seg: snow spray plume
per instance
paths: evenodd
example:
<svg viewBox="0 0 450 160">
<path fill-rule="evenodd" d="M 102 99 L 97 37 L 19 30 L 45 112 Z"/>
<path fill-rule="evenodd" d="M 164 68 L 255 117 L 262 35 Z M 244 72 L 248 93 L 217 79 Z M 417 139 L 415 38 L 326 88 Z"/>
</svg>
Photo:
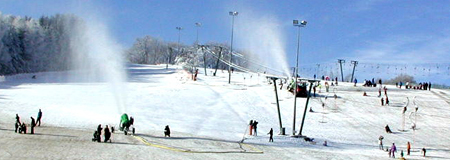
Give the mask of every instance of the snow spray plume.
<svg viewBox="0 0 450 160">
<path fill-rule="evenodd" d="M 256 60 L 264 64 L 258 66 L 254 66 L 259 64 L 251 63 L 251 68 L 257 68 L 261 71 L 262 70 L 272 74 L 290 76 L 289 66 L 286 57 L 284 34 L 282 32 L 282 27 L 278 21 L 276 17 L 271 16 L 267 16 L 257 17 L 252 15 L 259 15 L 248 12 L 239 15 L 236 19 L 237 23 L 235 23 L 236 31 L 239 33 L 235 36 L 238 42 L 239 46 L 245 50 L 250 52 L 253 57 L 250 57 L 250 60 Z"/>
<path fill-rule="evenodd" d="M 119 114 L 126 112 L 124 83 L 126 79 L 122 54 L 122 48 L 118 44 L 114 42 L 112 37 L 109 36 L 107 27 L 98 20 L 96 19 L 89 19 L 86 21 L 77 19 L 76 23 L 72 24 L 73 29 L 71 33 L 71 41 L 70 46 L 72 54 L 72 68 L 76 70 L 76 74 L 70 79 L 85 82 L 107 82 L 112 90 Z"/>
</svg>

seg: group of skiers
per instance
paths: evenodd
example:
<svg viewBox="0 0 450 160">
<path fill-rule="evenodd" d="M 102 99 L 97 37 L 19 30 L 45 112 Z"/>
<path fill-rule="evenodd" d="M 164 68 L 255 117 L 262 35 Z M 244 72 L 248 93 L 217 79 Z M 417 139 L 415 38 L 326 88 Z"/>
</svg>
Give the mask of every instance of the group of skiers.
<svg viewBox="0 0 450 160">
<path fill-rule="evenodd" d="M 108 125 L 106 125 L 106 128 L 105 126 L 103 134 L 104 136 L 104 142 L 108 142 L 108 140 L 111 144 L 112 140 L 111 142 L 111 136 L 113 132 L 114 134 L 114 129 L 115 128 L 111 127 L 111 132 Z M 101 142 L 102 127 L 101 124 L 99 124 L 96 131 L 94 132 L 92 141 Z"/>
<path fill-rule="evenodd" d="M 255 120 L 250 120 L 249 127 L 249 135 L 252 135 L 257 136 L 257 128 L 258 122 Z M 266 134 L 269 135 L 269 142 L 273 142 L 274 141 L 273 138 L 273 128 L 271 128 L 269 132 Z"/>
<path fill-rule="evenodd" d="M 385 151 L 389 153 L 389 157 L 395 158 L 395 152 L 397 152 L 397 148 L 395 144 L 396 143 L 392 143 L 392 146 L 389 148 L 388 146 Z M 384 137 L 382 136 L 381 135 L 378 139 L 379 143 L 379 148 L 380 150 L 384 150 L 383 141 Z M 411 151 L 411 143 L 408 141 L 406 145 L 407 156 L 408 155 L 410 155 Z M 424 148 L 422 148 L 421 151 L 424 157 L 426 156 L 426 149 Z M 402 149 L 400 155 L 404 160 L 404 154 Z"/>
<path fill-rule="evenodd" d="M 250 120 L 249 127 L 249 135 L 252 135 L 257 136 L 257 126 L 259 122 L 258 122 L 255 120 Z M 268 133 L 267 133 L 269 136 L 269 142 L 273 142 L 273 129 L 272 127 Z"/>
<path fill-rule="evenodd" d="M 388 88 L 384 87 L 385 99 L 383 98 L 381 98 L 381 106 L 388 105 L 389 105 L 390 102 L 387 94 L 387 89 Z M 379 97 L 381 97 L 381 87 L 379 90 Z"/>
<path fill-rule="evenodd" d="M 27 132 L 27 125 L 23 121 L 21 122 L 18 114 L 16 114 L 15 120 L 16 118 L 15 125 L 15 133 L 21 133 L 26 134 Z M 31 126 L 30 134 L 34 134 L 34 128 L 37 126 L 35 125 L 40 126 L 41 124 L 42 112 L 40 108 L 37 117 L 37 122 L 33 117 L 29 117 L 31 118 L 30 128 Z"/>
<path fill-rule="evenodd" d="M 252 135 L 257 136 L 257 128 L 258 122 L 255 120 L 250 120 L 249 127 L 249 135 Z"/>
<path fill-rule="evenodd" d="M 405 85 L 405 89 L 423 90 L 431 90 L 431 82 L 422 82 L 417 85 L 412 85 L 408 82 L 406 82 Z M 400 88 L 401 89 L 403 85 L 403 82 L 401 81 L 396 83 L 396 87 Z"/>
<path fill-rule="evenodd" d="M 322 75 L 321 78 L 321 80 L 326 81 L 330 81 L 331 79 L 332 83 L 331 81 L 331 86 L 337 85 L 336 86 L 338 85 L 338 79 L 336 76 L 334 79 L 327 76 Z M 314 73 L 314 79 L 316 79 L 316 75 Z"/>
<path fill-rule="evenodd" d="M 370 80 L 365 79 L 363 83 L 363 86 L 366 87 L 376 87 L 377 85 L 376 81 L 375 83 L 375 78 L 372 78 L 372 80 L 368 79 Z M 378 83 L 381 87 L 382 83 L 382 80 L 380 79 L 379 78 Z"/>
</svg>

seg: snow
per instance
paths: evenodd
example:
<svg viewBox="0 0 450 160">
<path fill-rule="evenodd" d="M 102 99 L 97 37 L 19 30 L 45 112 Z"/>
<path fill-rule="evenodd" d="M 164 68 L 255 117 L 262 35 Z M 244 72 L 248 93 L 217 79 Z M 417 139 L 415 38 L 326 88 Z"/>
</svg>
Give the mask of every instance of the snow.
<svg viewBox="0 0 450 160">
<path fill-rule="evenodd" d="M 48 72 L 7 76 L 0 84 L 0 104 L 3 108 L 0 112 L 0 148 L 1 158 L 52 159 L 106 159 L 119 158 L 144 159 L 149 156 L 159 159 L 247 159 L 251 158 L 266 159 L 384 159 L 388 157 L 387 153 L 378 149 L 378 136 L 384 136 L 385 148 L 395 143 L 398 149 L 396 156 L 400 157 L 400 150 L 404 150 L 406 156 L 406 143 L 411 141 L 413 153 L 405 158 L 422 159 L 419 150 L 425 146 L 429 158 L 450 159 L 450 105 L 450 91 L 434 89 L 430 91 L 406 90 L 387 85 L 390 106 L 381 106 L 377 88 L 369 88 L 342 82 L 336 88 L 337 100 L 332 97 L 334 93 L 326 93 L 323 87 L 317 98 L 312 98 L 309 105 L 315 112 L 307 112 L 302 134 L 315 139 L 315 144 L 288 135 L 292 134 L 293 112 L 293 96 L 284 88 L 278 91 L 283 126 L 286 130 L 287 136 L 275 135 L 280 132 L 273 84 L 269 84 L 263 74 L 234 72 L 231 78 L 231 84 L 228 84 L 228 74 L 219 70 L 216 77 L 211 76 L 213 69 L 209 69 L 206 77 L 200 68 L 197 82 L 190 80 L 190 75 L 175 65 L 165 69 L 165 65 L 128 65 L 128 79 L 124 84 L 124 92 L 118 97 L 114 86 L 105 82 L 87 82 L 75 79 L 77 72 Z M 243 138 L 250 120 L 258 120 L 258 136 L 245 135 L 244 142 L 264 152 L 263 154 L 248 154 L 234 153 L 226 154 L 210 153 L 206 154 L 182 153 L 148 146 L 136 139 L 119 133 L 114 134 L 115 138 L 111 145 L 89 142 L 93 131 L 98 124 L 116 126 L 118 125 L 122 109 L 135 118 L 135 127 L 140 136 L 152 143 L 195 151 L 242 151 L 238 143 Z M 28 123 L 31 116 L 35 117 L 39 108 L 43 111 L 43 127 L 36 128 L 36 135 L 12 134 L 15 113 Z M 307 98 L 298 98 L 296 128 L 298 132 Z M 416 132 L 411 129 L 412 121 L 409 116 L 414 110 L 413 97 L 418 107 Z M 398 131 L 402 128 L 402 110 L 406 103 L 406 96 L 410 99 L 406 116 L 405 132 Z M 173 132 L 171 138 L 162 137 L 163 129 L 168 124 Z M 274 143 L 269 143 L 267 132 L 274 128 Z M 32 149 L 26 145 L 39 143 L 47 149 Z M 385 134 L 384 127 L 387 123 L 395 134 Z M 325 108 L 321 107 L 320 97 L 326 104 Z M 326 139 L 328 147 L 321 145 Z M 127 104 L 121 109 L 120 102 Z M 362 96 L 364 91 L 368 93 L 367 97 Z M 57 154 L 66 151 L 68 147 L 67 154 Z M 31 79 L 34 74 L 38 79 Z M 98 154 L 90 153 L 97 150 Z M 326 101 L 323 96 L 329 97 Z"/>
</svg>

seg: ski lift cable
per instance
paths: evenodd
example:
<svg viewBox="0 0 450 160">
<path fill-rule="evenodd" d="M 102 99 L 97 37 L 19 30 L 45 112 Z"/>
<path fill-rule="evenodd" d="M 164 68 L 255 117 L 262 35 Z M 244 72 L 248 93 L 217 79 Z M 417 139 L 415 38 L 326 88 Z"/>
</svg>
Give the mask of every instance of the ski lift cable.
<svg viewBox="0 0 450 160">
<path fill-rule="evenodd" d="M 242 57 L 238 57 L 248 61 L 249 62 L 257 65 L 262 67 L 263 68 L 276 72 L 280 73 L 284 73 L 283 72 L 272 68 L 264 65 L 259 64 L 261 63 L 254 62 L 250 60 L 246 59 Z M 239 69 L 244 71 L 245 70 L 251 71 L 250 69 L 239 66 L 235 64 L 231 64 L 227 61 L 222 59 L 223 58 L 219 58 L 222 62 L 226 64 Z M 216 58 L 218 57 L 215 52 L 212 51 L 208 49 L 208 53 L 209 52 Z"/>
<path fill-rule="evenodd" d="M 240 66 L 233 64 L 227 61 L 222 58 L 219 57 L 219 58 L 216 56 L 218 55 L 212 54 L 214 57 L 219 59 L 220 61 L 228 65 L 244 72 L 251 73 L 258 73 L 254 71 L 253 71 L 250 69 Z M 267 74 L 263 74 L 263 75 L 270 76 L 277 76 L 275 75 Z"/>
</svg>

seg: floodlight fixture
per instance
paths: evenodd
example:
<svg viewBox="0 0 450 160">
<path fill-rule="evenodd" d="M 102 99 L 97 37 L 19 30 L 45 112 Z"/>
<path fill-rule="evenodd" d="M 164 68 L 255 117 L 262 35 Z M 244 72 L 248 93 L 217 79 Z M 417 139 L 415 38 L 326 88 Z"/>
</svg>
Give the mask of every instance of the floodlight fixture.
<svg viewBox="0 0 450 160">
<path fill-rule="evenodd" d="M 301 20 L 299 24 L 299 20 L 293 20 L 293 25 L 295 26 L 302 27 L 306 26 L 307 23 L 308 22 L 303 20 L 302 22 Z"/>
<path fill-rule="evenodd" d="M 230 10 L 229 15 L 233 16 L 237 16 L 238 14 L 239 13 L 235 11 L 231 11 Z"/>
</svg>

